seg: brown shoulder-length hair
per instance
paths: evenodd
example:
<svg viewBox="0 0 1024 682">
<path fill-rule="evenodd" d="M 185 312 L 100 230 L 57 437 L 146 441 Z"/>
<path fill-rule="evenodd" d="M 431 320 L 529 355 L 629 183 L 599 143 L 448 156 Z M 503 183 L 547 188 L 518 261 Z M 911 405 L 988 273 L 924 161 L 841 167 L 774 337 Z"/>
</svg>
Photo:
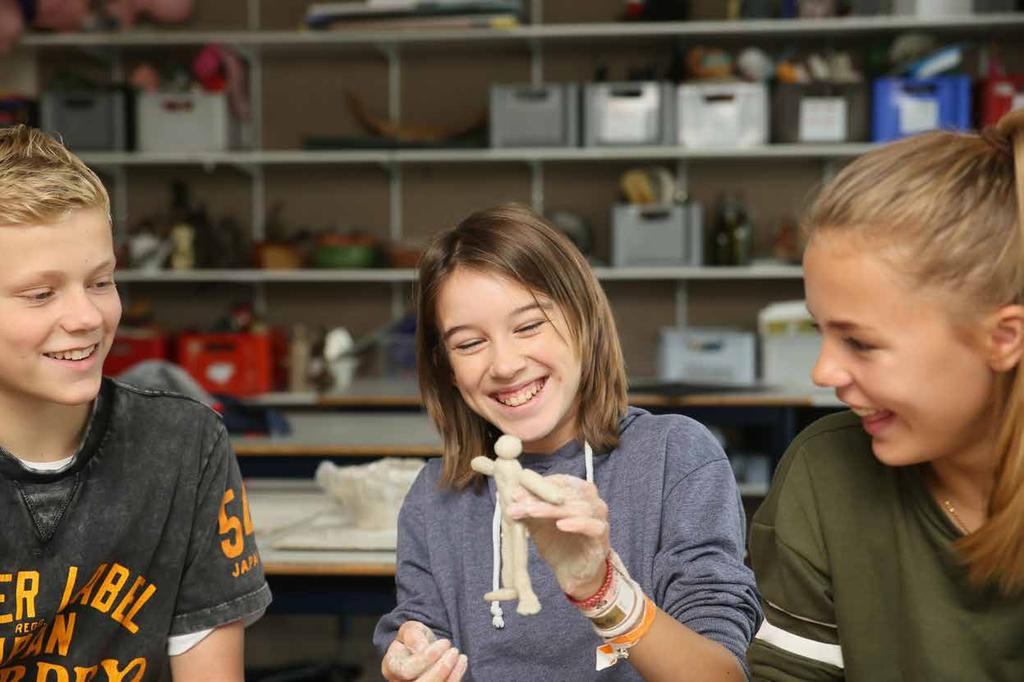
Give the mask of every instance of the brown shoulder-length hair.
<svg viewBox="0 0 1024 682">
<path fill-rule="evenodd" d="M 443 285 L 458 268 L 470 269 L 505 277 L 554 302 L 564 315 L 581 366 L 576 431 L 598 452 L 606 452 L 618 445 L 619 423 L 626 410 L 627 376 L 614 320 L 605 294 L 585 259 L 570 241 L 528 208 L 512 203 L 472 213 L 457 226 L 436 236 L 420 260 L 417 290 L 417 362 L 420 391 L 427 410 L 443 440 L 442 486 L 464 488 L 479 476 L 469 467 L 472 457 L 491 453 L 498 432 L 466 404 L 452 381 L 452 371 L 437 322 L 437 301 Z"/>
<path fill-rule="evenodd" d="M 821 234 L 840 232 L 865 237 L 917 287 L 934 287 L 946 294 L 953 320 L 963 327 L 1004 305 L 1024 303 L 1024 108 L 1008 114 L 998 125 L 979 134 L 935 132 L 908 138 L 865 154 L 842 170 L 823 190 L 806 217 L 804 227 L 811 241 Z M 998 377 L 997 386 L 1000 423 L 996 444 L 998 461 L 995 486 L 989 501 L 987 522 L 978 530 L 954 543 L 964 562 L 974 585 L 995 584 L 1005 595 L 1024 590 L 1024 372 L 1019 365 Z"/>
</svg>

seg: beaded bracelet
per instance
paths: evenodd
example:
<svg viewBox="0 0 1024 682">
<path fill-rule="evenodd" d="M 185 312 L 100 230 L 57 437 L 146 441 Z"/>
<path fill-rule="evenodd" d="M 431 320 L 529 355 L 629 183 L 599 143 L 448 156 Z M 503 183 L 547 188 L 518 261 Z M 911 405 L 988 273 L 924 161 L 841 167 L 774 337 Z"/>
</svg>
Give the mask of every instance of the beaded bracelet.
<svg viewBox="0 0 1024 682">
<path fill-rule="evenodd" d="M 591 611 L 599 607 L 605 599 L 613 583 L 614 575 L 610 551 L 605 560 L 606 573 L 603 581 L 597 592 L 589 598 L 582 600 L 577 600 L 566 592 L 565 595 L 571 604 L 583 611 Z"/>
</svg>

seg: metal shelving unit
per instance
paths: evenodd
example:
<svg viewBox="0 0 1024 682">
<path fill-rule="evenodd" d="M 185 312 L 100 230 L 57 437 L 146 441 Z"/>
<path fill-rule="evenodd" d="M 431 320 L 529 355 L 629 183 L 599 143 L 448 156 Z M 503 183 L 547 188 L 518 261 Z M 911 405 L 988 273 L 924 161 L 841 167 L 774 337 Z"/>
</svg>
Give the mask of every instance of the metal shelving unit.
<svg viewBox="0 0 1024 682">
<path fill-rule="evenodd" d="M 191 270 L 187 271 L 165 270 L 151 272 L 136 270 L 121 270 L 116 273 L 117 282 L 162 284 L 207 283 L 313 283 L 317 282 L 384 283 L 406 283 L 416 281 L 416 272 L 412 269 L 329 269 L 267 270 L 253 269 Z M 599 280 L 609 281 L 775 280 L 799 279 L 803 275 L 800 266 L 756 265 L 747 267 L 630 267 L 624 268 L 598 267 L 594 269 Z"/>
<path fill-rule="evenodd" d="M 496 44 L 527 46 L 537 42 L 552 44 L 565 43 L 648 40 L 654 38 L 761 38 L 778 37 L 811 39 L 872 34 L 888 34 L 911 30 L 936 33 L 985 34 L 995 31 L 1011 31 L 1024 27 L 1024 17 L 1019 13 L 992 13 L 923 19 L 910 16 L 872 16 L 814 19 L 773 19 L 726 21 L 605 23 L 529 25 L 504 29 L 356 31 L 267 31 L 255 30 L 233 31 L 144 31 L 72 34 L 27 35 L 20 44 L 30 48 L 79 47 L 109 47 L 127 49 L 144 49 L 197 46 L 213 43 L 271 51 L 278 50 L 352 48 L 391 46 L 436 46 L 447 48 L 454 45 L 475 44 L 492 47 Z"/>
<path fill-rule="evenodd" d="M 377 151 L 327 151 L 281 150 L 216 152 L 195 154 L 116 152 L 83 152 L 80 156 L 88 164 L 95 167 L 196 165 L 210 169 L 220 166 L 250 167 L 288 165 L 376 165 L 442 163 L 448 164 L 479 163 L 583 162 L 588 161 L 656 161 L 736 159 L 834 159 L 853 158 L 873 148 L 871 143 L 845 144 L 779 144 L 748 148 L 720 149 L 693 149 L 679 146 L 659 147 L 581 148 L 461 149 L 412 149 Z"/>
<path fill-rule="evenodd" d="M 263 60 L 298 53 L 370 50 L 387 60 L 387 108 L 390 119 L 399 120 L 403 112 L 400 99 L 403 56 L 427 49 L 525 50 L 529 53 L 531 81 L 543 83 L 545 46 L 621 43 L 645 44 L 693 39 L 747 39 L 837 40 L 912 30 L 940 34 L 991 36 L 1024 29 L 1024 13 L 1001 13 L 921 19 L 909 16 L 879 16 L 812 19 L 669 22 L 532 24 L 506 29 L 361 31 L 261 30 L 261 0 L 247 0 L 247 30 L 215 31 L 170 30 L 24 36 L 20 46 L 31 51 L 78 48 L 111 53 L 113 76 L 123 75 L 121 53 L 201 46 L 212 42 L 236 47 L 250 62 L 256 150 L 199 154 L 83 153 L 84 161 L 105 171 L 114 179 L 114 213 L 123 220 L 127 203 L 124 187 L 127 168 L 186 165 L 211 171 L 219 166 L 236 167 L 251 178 L 252 234 L 257 241 L 264 236 L 265 167 L 296 165 L 379 165 L 388 175 L 388 237 L 402 238 L 402 167 L 412 164 L 526 163 L 530 171 L 530 203 L 536 211 L 544 211 L 544 164 L 568 162 L 649 161 L 673 163 L 682 193 L 688 192 L 689 163 L 724 159 L 762 161 L 789 159 L 821 160 L 824 180 L 833 175 L 838 161 L 858 156 L 873 147 L 869 144 L 773 145 L 742 149 L 696 150 L 678 146 L 662 147 L 508 149 L 418 149 L 313 151 L 260 149 Z M 404 306 L 401 285 L 414 278 L 410 270 L 268 272 L 244 270 L 236 271 L 161 272 L 154 274 L 126 271 L 118 276 L 122 282 L 232 282 L 252 284 L 258 309 L 265 301 L 263 284 L 278 282 L 379 282 L 392 284 L 392 313 L 399 314 Z M 670 280 L 676 282 L 676 324 L 686 323 L 687 281 L 702 279 L 794 279 L 800 277 L 800 268 L 753 268 L 727 273 L 722 268 L 659 268 L 599 269 L 598 276 L 605 280 Z M 530 0 L 530 15 L 536 21 L 543 16 L 543 0 Z"/>
</svg>

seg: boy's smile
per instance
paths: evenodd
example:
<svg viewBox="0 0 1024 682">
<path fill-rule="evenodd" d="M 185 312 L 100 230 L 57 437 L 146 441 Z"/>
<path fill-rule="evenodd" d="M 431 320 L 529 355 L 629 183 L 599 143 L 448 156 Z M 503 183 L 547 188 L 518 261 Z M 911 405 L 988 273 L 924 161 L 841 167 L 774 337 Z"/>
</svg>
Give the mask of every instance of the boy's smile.
<svg viewBox="0 0 1024 682">
<path fill-rule="evenodd" d="M 98 209 L 85 209 L 72 212 L 54 225 L 0 226 L 0 321 L 0 402 L 72 405 L 89 404 L 99 391 L 103 361 L 111 345 L 121 314 L 120 300 L 113 282 L 114 259 L 111 229 L 106 215 Z"/>
</svg>

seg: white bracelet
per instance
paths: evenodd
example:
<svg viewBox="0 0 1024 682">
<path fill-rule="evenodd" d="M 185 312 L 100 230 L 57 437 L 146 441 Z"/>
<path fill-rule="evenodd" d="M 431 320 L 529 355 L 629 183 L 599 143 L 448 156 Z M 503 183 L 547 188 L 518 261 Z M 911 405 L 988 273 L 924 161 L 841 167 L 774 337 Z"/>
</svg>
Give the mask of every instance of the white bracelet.
<svg viewBox="0 0 1024 682">
<path fill-rule="evenodd" d="M 642 590 L 630 577 L 617 554 L 612 551 L 611 556 L 612 581 L 607 599 L 593 609 L 581 611 L 590 621 L 595 632 L 604 639 L 611 639 L 630 631 L 642 620 L 644 601 Z"/>
</svg>

